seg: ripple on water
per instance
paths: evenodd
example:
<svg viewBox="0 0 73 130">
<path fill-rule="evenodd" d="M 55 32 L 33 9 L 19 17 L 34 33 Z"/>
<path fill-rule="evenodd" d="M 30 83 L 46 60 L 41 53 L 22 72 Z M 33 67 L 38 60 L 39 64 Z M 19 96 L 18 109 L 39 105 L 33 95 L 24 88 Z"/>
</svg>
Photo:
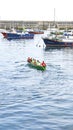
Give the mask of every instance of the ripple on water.
<svg viewBox="0 0 73 130">
<path fill-rule="evenodd" d="M 38 40 L 36 35 L 35 39 L 30 41 L 24 40 L 26 41 L 22 40 L 21 42 L 17 41 L 13 41 L 1 40 L 0 47 L 0 129 L 3 130 L 55 130 L 72 130 L 73 126 L 73 74 L 73 70 L 72 72 L 73 64 L 73 50 L 71 49 L 59 49 L 41 50 L 35 47 L 35 41 L 33 47 L 33 41 L 37 40 L 36 43 Z M 42 60 L 44 59 L 47 65 L 46 71 L 43 72 L 35 69 L 29 68 L 27 65 L 27 57 L 29 56 Z"/>
</svg>

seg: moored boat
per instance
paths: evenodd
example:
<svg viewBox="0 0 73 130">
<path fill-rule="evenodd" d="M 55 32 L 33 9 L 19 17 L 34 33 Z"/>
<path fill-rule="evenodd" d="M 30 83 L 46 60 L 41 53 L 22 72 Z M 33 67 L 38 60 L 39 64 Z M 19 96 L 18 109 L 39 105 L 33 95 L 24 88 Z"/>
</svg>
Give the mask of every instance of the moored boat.
<svg viewBox="0 0 73 130">
<path fill-rule="evenodd" d="M 27 31 L 31 34 L 44 34 L 44 31 L 39 29 L 30 29 Z"/>
<path fill-rule="evenodd" d="M 73 36 L 68 36 L 56 37 L 56 35 L 53 39 L 53 37 L 49 38 L 51 37 L 44 37 L 42 38 L 46 46 L 46 48 L 51 47 L 73 47 Z"/>
<path fill-rule="evenodd" d="M 38 70 L 42 70 L 42 71 L 46 70 L 46 64 L 43 60 L 43 62 L 38 61 L 40 60 L 33 59 L 29 57 L 28 57 L 27 61 L 29 66 L 33 68 L 36 68 Z"/>
<path fill-rule="evenodd" d="M 34 38 L 34 34 L 31 34 L 27 32 L 20 32 L 22 33 L 14 32 L 1 32 L 4 38 L 5 38 L 9 40 L 20 39 L 33 39 Z"/>
<path fill-rule="evenodd" d="M 29 31 L 30 34 L 44 34 L 44 32 L 42 31 Z"/>
</svg>

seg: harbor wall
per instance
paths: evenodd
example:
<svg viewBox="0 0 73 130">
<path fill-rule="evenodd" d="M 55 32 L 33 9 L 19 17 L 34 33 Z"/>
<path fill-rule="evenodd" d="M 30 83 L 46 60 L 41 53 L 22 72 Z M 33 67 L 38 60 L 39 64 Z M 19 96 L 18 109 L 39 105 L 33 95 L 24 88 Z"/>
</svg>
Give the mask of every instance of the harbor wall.
<svg viewBox="0 0 73 130">
<path fill-rule="evenodd" d="M 45 30 L 50 26 L 51 27 L 55 25 L 57 28 L 62 29 L 69 28 L 73 28 L 73 21 L 54 21 L 56 22 L 52 21 L 10 21 L 6 20 L 8 21 L 2 20 L 0 22 L 0 28 L 3 29 L 8 29 L 12 28 L 21 29 L 24 27 L 27 29 L 30 28 L 35 29 L 33 28 L 38 29 L 36 28 Z"/>
</svg>

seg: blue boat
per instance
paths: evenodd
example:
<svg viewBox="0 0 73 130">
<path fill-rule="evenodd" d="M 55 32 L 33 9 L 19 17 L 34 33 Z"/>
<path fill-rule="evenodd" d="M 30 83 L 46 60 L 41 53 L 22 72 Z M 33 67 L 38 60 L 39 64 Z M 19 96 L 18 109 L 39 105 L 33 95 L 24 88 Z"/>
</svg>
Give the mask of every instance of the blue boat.
<svg viewBox="0 0 73 130">
<path fill-rule="evenodd" d="M 58 47 L 73 47 L 73 36 L 69 37 L 70 36 L 66 37 L 65 36 L 61 38 L 54 37 L 56 38 L 50 38 L 48 37 L 42 38 L 46 46 L 46 48 L 48 48 L 53 47 L 51 48 Z"/>
<path fill-rule="evenodd" d="M 27 32 L 22 33 L 14 32 L 16 33 L 12 32 L 0 32 L 3 34 L 4 38 L 8 39 L 8 40 L 21 39 L 33 39 L 34 38 L 34 34 L 31 34 Z"/>
</svg>

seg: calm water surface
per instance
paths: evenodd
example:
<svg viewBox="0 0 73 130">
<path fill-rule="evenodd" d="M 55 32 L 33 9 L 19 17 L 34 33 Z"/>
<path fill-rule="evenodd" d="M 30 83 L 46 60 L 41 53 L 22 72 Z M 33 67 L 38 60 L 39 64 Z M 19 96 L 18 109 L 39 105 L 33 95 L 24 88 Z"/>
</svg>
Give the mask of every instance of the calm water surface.
<svg viewBox="0 0 73 130">
<path fill-rule="evenodd" d="M 36 35 L 33 40 L 12 41 L 8 41 L 4 39 L 0 35 L 0 130 L 73 130 L 73 49 L 69 48 L 61 49 L 52 49 L 44 50 L 40 47 L 36 47 L 36 43 L 43 43 L 41 36 Z M 43 60 L 46 62 L 47 66 L 46 71 L 43 72 L 35 69 L 30 68 L 27 64 L 27 57 L 29 56 L 38 59 L 42 61 Z"/>
</svg>

